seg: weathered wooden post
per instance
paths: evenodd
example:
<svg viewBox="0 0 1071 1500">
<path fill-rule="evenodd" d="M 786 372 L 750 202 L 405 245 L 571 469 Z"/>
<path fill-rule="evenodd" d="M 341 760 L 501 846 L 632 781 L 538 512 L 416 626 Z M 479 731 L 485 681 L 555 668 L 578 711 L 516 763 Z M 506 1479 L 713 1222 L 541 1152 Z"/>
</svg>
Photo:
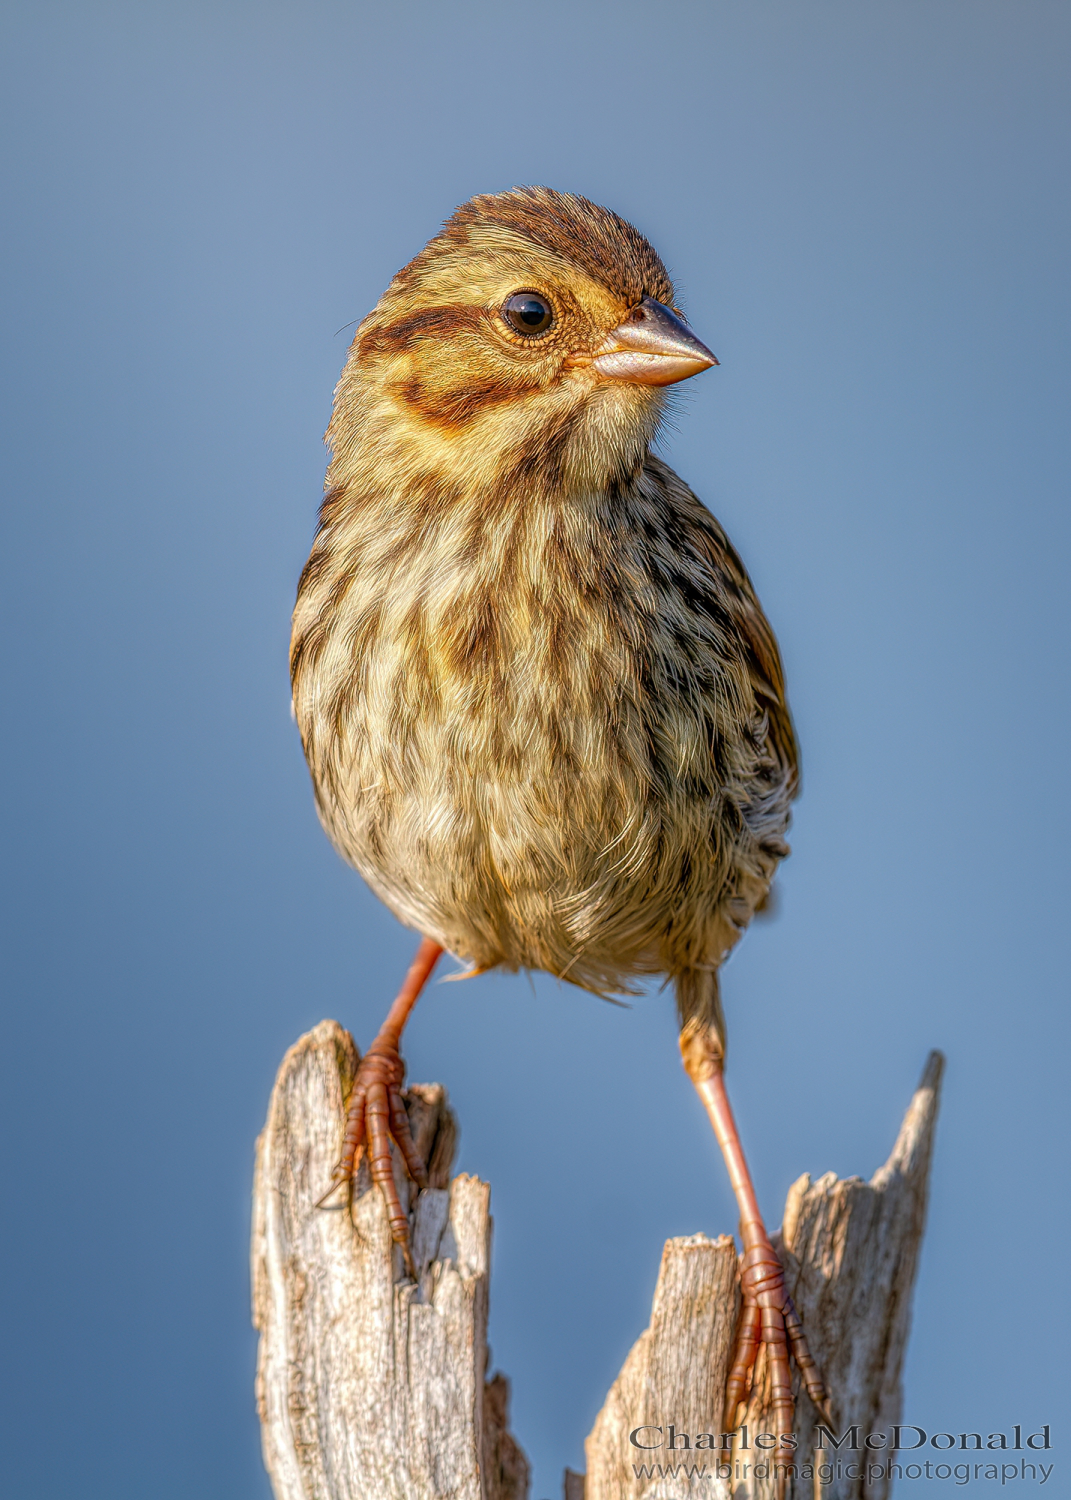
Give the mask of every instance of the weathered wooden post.
<svg viewBox="0 0 1071 1500">
<path fill-rule="evenodd" d="M 345 1102 L 358 1059 L 351 1037 L 327 1020 L 293 1046 L 281 1065 L 257 1154 L 252 1261 L 254 1321 L 261 1334 L 256 1386 L 265 1460 L 278 1500 L 528 1500 L 528 1461 L 508 1429 L 508 1384 L 486 1371 L 491 1229 L 488 1185 L 464 1174 L 449 1180 L 457 1129 L 441 1085 L 413 1085 L 406 1098 L 415 1140 L 429 1166 L 431 1186 L 410 1205 L 416 1284 L 408 1279 L 391 1241 L 384 1205 L 362 1169 L 350 1204 L 327 1210 L 314 1207 L 338 1155 Z M 800 1178 L 788 1195 L 781 1238 L 792 1293 L 831 1395 L 834 1428 L 886 1429 L 901 1417 L 901 1371 L 925 1210 L 942 1061 L 933 1053 L 889 1158 L 870 1181 Z M 741 1443 L 719 1448 L 722 1398 L 739 1297 L 733 1240 L 696 1235 L 666 1242 L 649 1328 L 639 1335 L 586 1443 L 587 1476 L 565 1475 L 565 1500 L 672 1500 L 698 1494 L 713 1500 L 774 1500 L 779 1483 L 771 1456 Z M 819 1448 L 816 1415 L 801 1392 L 797 1409 L 798 1449 L 774 1455 L 795 1463 L 785 1494 L 835 1500 L 886 1500 L 888 1480 L 814 1476 L 816 1465 L 837 1455 Z M 761 1363 L 745 1418 L 750 1435 L 763 1432 L 766 1389 Z M 689 1449 L 655 1447 L 670 1425 L 689 1437 Z M 628 1438 L 640 1426 L 650 1446 L 641 1451 Z M 399 1167 L 395 1175 L 405 1202 L 411 1186 Z"/>
</svg>

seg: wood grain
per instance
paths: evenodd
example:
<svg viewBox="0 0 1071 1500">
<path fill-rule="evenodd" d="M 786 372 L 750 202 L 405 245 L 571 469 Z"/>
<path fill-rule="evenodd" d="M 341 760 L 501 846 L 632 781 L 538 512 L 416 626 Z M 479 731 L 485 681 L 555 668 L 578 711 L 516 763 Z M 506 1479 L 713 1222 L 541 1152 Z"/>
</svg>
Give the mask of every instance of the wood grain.
<svg viewBox="0 0 1071 1500">
<path fill-rule="evenodd" d="M 277 1500 L 528 1500 L 529 1464 L 508 1427 L 508 1381 L 486 1371 L 491 1225 L 488 1185 L 466 1174 L 449 1179 L 458 1128 L 440 1084 L 412 1085 L 405 1098 L 415 1141 L 429 1167 L 430 1189 L 416 1197 L 398 1165 L 395 1178 L 410 1220 L 418 1283 L 409 1281 L 391 1239 L 384 1203 L 362 1167 L 350 1203 L 316 1210 L 339 1152 L 345 1104 L 358 1059 L 351 1037 L 327 1020 L 292 1047 L 281 1066 L 257 1152 L 253 1245 L 254 1322 L 261 1333 L 257 1379 L 264 1456 Z M 766 1430 L 766 1386 L 761 1361 L 746 1418 L 750 1442 L 721 1446 L 721 1404 L 739 1299 L 737 1256 L 733 1239 L 699 1234 L 666 1242 L 651 1315 L 604 1403 L 586 1444 L 587 1475 L 565 1473 L 565 1500 L 773 1500 L 778 1491 L 773 1473 L 755 1473 L 755 1435 Z M 942 1064 L 932 1053 L 890 1156 L 870 1180 L 801 1177 L 789 1192 L 780 1240 L 789 1285 L 831 1396 L 834 1435 L 885 1431 L 902 1416 L 901 1374 L 925 1215 Z M 888 1500 L 890 1484 L 835 1475 L 818 1485 L 803 1465 L 850 1459 L 820 1441 L 816 1415 L 803 1392 L 797 1394 L 795 1476 L 788 1476 L 785 1500 Z M 672 1469 L 682 1461 L 707 1467 L 702 1477 L 636 1470 L 652 1462 Z M 663 1445 L 640 1448 L 628 1436 L 639 1427 L 644 1441 Z M 730 1463 L 731 1477 L 718 1477 L 717 1462 Z"/>
<path fill-rule="evenodd" d="M 261 1334 L 256 1387 L 264 1456 L 277 1500 L 415 1500 L 432 1496 L 460 1500 L 525 1500 L 528 1463 L 508 1432 L 505 1377 L 485 1382 L 491 1224 L 488 1185 L 464 1174 L 448 1182 L 457 1128 L 440 1085 L 413 1086 L 406 1097 L 414 1138 L 430 1169 L 431 1186 L 412 1207 L 412 1245 L 420 1284 L 407 1281 L 392 1241 L 382 1195 L 371 1189 L 365 1168 L 355 1184 L 352 1208 L 315 1209 L 339 1153 L 344 1104 L 359 1059 L 351 1038 L 335 1022 L 325 1021 L 291 1048 L 282 1064 L 257 1152 L 253 1246 L 253 1318 Z M 399 1169 L 396 1174 L 403 1205 L 409 1202 L 410 1184 Z"/>
</svg>

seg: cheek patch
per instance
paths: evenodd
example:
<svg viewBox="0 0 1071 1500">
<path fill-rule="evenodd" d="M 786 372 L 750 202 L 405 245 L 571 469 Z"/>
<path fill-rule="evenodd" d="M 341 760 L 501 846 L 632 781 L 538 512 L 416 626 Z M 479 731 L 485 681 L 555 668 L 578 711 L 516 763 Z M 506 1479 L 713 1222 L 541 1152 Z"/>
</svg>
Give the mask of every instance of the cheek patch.
<svg viewBox="0 0 1071 1500">
<path fill-rule="evenodd" d="M 426 377 L 412 376 L 395 386 L 396 397 L 416 416 L 433 424 L 453 428 L 464 426 L 492 408 L 516 400 L 539 389 L 541 382 L 516 373 L 496 377 L 483 375 L 441 384 Z"/>
</svg>

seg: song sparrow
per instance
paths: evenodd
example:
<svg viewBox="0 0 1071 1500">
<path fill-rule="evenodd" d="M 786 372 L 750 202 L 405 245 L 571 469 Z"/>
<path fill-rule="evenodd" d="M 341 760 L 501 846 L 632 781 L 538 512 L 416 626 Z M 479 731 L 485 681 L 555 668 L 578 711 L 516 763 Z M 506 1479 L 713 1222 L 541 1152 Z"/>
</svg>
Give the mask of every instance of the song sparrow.
<svg viewBox="0 0 1071 1500">
<path fill-rule="evenodd" d="M 717 521 L 651 447 L 664 408 L 664 387 L 718 363 L 682 320 L 664 264 L 635 227 L 585 199 L 537 187 L 472 198 L 395 278 L 357 332 L 339 383 L 327 438 L 332 452 L 318 532 L 297 593 L 291 656 L 294 706 L 323 824 L 336 847 L 399 918 L 424 936 L 406 983 L 358 1069 L 336 1181 L 348 1181 L 362 1149 L 387 1200 L 394 1237 L 409 1263 L 407 1222 L 391 1178 L 391 1135 L 416 1182 L 426 1181 L 401 1106 L 400 1032 L 422 986 L 444 948 L 481 970 L 539 968 L 601 994 L 631 992 L 640 976 L 666 974 L 675 983 L 684 1062 L 716 1129 L 741 1210 L 743 1310 L 726 1398 L 731 1426 L 760 1342 L 767 1343 L 775 1420 L 791 1431 L 790 1344 L 816 1402 L 824 1395 L 769 1242 L 725 1093 L 718 968 L 764 900 L 780 858 L 797 780 L 797 753 L 776 642 L 741 563 Z"/>
</svg>

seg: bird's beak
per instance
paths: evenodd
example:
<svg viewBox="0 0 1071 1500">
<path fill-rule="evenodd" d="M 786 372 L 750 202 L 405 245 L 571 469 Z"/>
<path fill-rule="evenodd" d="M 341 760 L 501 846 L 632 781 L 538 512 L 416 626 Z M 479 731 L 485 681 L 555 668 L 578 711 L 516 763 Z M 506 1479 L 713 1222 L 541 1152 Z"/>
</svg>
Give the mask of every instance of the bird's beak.
<svg viewBox="0 0 1071 1500">
<path fill-rule="evenodd" d="M 649 297 L 644 297 L 595 353 L 592 362 L 594 369 L 603 375 L 640 384 L 660 386 L 683 380 L 719 363 L 709 349 L 699 341 L 684 321 L 668 307 Z"/>
</svg>

